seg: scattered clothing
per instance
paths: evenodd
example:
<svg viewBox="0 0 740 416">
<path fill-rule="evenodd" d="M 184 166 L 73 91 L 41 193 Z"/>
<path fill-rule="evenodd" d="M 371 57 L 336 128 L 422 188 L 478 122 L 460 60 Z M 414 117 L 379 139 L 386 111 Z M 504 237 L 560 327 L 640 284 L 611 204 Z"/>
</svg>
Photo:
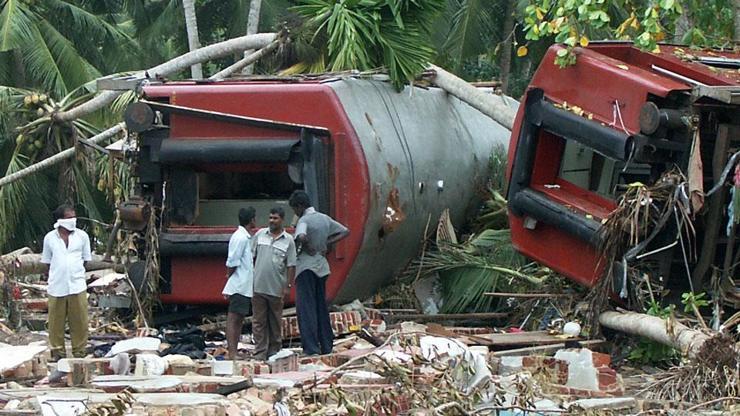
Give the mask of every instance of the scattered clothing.
<svg viewBox="0 0 740 416">
<path fill-rule="evenodd" d="M 168 343 L 170 347 L 161 352 L 159 356 L 164 356 L 174 354 L 184 355 L 194 359 L 202 359 L 206 357 L 205 349 L 206 345 L 203 331 L 196 327 L 191 327 L 164 337 L 164 342 Z"/>
</svg>

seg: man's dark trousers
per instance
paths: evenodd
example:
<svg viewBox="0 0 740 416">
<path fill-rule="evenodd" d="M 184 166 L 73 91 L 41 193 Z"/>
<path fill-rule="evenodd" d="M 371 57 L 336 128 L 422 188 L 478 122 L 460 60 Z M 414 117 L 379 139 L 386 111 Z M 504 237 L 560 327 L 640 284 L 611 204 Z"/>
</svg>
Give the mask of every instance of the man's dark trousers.
<svg viewBox="0 0 740 416">
<path fill-rule="evenodd" d="M 310 270 L 305 270 L 299 274 L 296 280 L 296 307 L 302 347 L 304 354 L 310 355 L 331 353 L 333 346 L 333 336 L 325 294 L 325 286 L 328 276 L 320 277 Z"/>
</svg>

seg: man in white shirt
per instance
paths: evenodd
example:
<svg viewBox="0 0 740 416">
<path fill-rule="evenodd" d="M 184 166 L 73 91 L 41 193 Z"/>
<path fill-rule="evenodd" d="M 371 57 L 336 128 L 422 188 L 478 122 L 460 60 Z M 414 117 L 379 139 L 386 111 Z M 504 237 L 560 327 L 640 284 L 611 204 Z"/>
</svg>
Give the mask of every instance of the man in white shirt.
<svg viewBox="0 0 740 416">
<path fill-rule="evenodd" d="M 227 282 L 222 293 L 229 301 L 226 330 L 226 336 L 229 360 L 235 360 L 244 319 L 251 311 L 251 299 L 253 295 L 253 261 L 251 245 L 251 237 L 247 229 L 255 229 L 255 208 L 249 207 L 240 209 L 238 216 L 240 225 L 230 238 L 228 249 L 228 255 L 226 263 L 227 269 Z"/>
<path fill-rule="evenodd" d="M 53 229 L 44 238 L 41 262 L 49 265 L 48 272 L 48 323 L 49 339 L 53 360 L 67 357 L 64 340 L 65 324 L 68 322 L 72 344 L 73 357 L 85 357 L 88 338 L 88 306 L 86 289 L 85 262 L 92 260 L 89 236 L 81 229 L 76 228 L 76 213 L 72 206 L 62 205 L 53 212 L 53 216 L 56 221 Z"/>
</svg>

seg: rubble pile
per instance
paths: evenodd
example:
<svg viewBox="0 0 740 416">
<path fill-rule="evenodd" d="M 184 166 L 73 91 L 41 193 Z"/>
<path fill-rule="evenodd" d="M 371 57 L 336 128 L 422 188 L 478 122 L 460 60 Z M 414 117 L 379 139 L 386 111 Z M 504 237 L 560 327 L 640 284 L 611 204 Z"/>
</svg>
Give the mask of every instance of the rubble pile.
<svg viewBox="0 0 740 416">
<path fill-rule="evenodd" d="M 386 314 L 356 302 L 330 314 L 336 338 L 333 354 L 303 357 L 299 348 L 286 348 L 265 361 L 250 360 L 250 336 L 243 336 L 240 350 L 245 359 L 224 361 L 224 341 L 214 323 L 175 329 L 127 331 L 124 337 L 118 328 L 91 340 L 87 358 L 67 358 L 51 364 L 49 351 L 44 340 L 18 345 L 0 345 L 0 401 L 2 414 L 31 415 L 122 415 L 126 414 L 159 415 L 181 414 L 185 415 L 432 414 L 588 414 L 598 411 L 602 414 L 634 414 L 662 404 L 644 401 L 626 394 L 624 381 L 613 367 L 609 355 L 595 351 L 605 345 L 604 340 L 587 340 L 550 331 L 503 331 L 485 327 L 460 327 L 410 322 L 391 323 Z M 283 334 L 288 347 L 299 335 L 293 316 L 283 318 Z"/>
<path fill-rule="evenodd" d="M 735 398 L 718 401 L 688 382 L 684 395 L 667 395 L 666 373 L 620 375 L 621 369 L 612 363 L 610 343 L 602 339 L 582 339 L 580 324 L 563 320 L 563 314 L 574 302 L 570 294 L 546 308 L 537 308 L 536 299 L 556 298 L 553 294 L 491 293 L 515 301 L 520 297 L 533 298 L 525 318 L 511 314 L 489 313 L 427 314 L 415 309 L 376 309 L 358 301 L 338 307 L 329 315 L 335 337 L 333 353 L 320 356 L 304 356 L 299 347 L 300 332 L 293 307 L 285 310 L 282 322 L 283 349 L 264 362 L 250 359 L 254 348 L 250 335 L 243 335 L 239 346 L 240 360 L 225 360 L 224 319 L 220 316 L 178 326 L 134 328 L 115 321 L 117 308 L 132 304 L 128 278 L 108 268 L 89 273 L 90 335 L 87 357 L 52 361 L 43 325 L 46 320 L 45 287 L 34 280 L 17 281 L 13 293 L 26 329 L 15 332 L 3 326 L 0 348 L 0 414 L 7 415 L 267 415 L 371 415 L 461 415 L 484 414 L 513 415 L 680 414 L 693 406 L 692 414 L 713 406 L 732 409 Z M 532 311 L 548 311 L 558 305 L 558 319 L 537 318 L 538 326 L 524 324 L 533 320 Z M 504 330 L 487 326 L 498 316 L 521 324 Z M 672 374 L 682 375 L 688 367 L 678 367 Z M 670 378 L 674 385 L 687 377 Z M 476 322 L 485 326 L 459 326 Z M 736 385 L 722 391 L 736 392 Z M 723 383 L 716 379 L 710 387 Z"/>
</svg>

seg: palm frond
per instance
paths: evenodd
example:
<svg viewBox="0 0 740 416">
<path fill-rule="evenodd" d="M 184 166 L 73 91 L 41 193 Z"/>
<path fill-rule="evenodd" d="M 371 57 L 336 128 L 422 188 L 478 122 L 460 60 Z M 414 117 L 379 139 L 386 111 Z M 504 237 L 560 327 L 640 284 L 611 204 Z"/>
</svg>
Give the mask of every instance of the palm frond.
<svg viewBox="0 0 740 416">
<path fill-rule="evenodd" d="M 387 69 L 397 90 L 420 73 L 435 54 L 435 50 L 432 46 L 430 33 L 434 20 L 444 7 L 444 0 L 417 1 L 413 0 L 375 0 L 338 2 L 330 0 L 302 0 L 300 5 L 290 9 L 305 19 L 304 25 L 312 31 L 311 43 L 315 45 L 317 41 L 322 41 L 328 63 L 328 69 L 332 71 L 351 70 L 372 70 L 384 65 Z"/>
<path fill-rule="evenodd" d="M 46 203 L 49 193 L 38 175 L 33 175 L 23 179 L 4 186 L 0 188 L 0 251 L 5 251 L 17 241 L 32 242 L 42 235 L 50 219 L 49 209 Z M 4 176 L 14 173 L 29 166 L 30 162 L 28 158 L 16 150 L 13 154 Z"/>
<path fill-rule="evenodd" d="M 38 27 L 52 56 L 53 56 L 65 84 L 68 89 L 74 89 L 94 79 L 102 76 L 100 72 L 82 57 L 71 41 L 67 39 L 60 33 L 46 20 L 39 21 Z"/>
<path fill-rule="evenodd" d="M 33 21 L 35 16 L 28 10 L 21 0 L 6 0 L 2 5 L 2 10 L 0 10 L 0 52 L 5 52 L 18 47 L 33 37 Z"/>
<path fill-rule="evenodd" d="M 171 34 L 173 25 L 180 27 L 184 24 L 184 16 L 180 9 L 179 0 L 170 0 L 165 2 L 164 6 L 158 16 L 145 27 L 140 27 L 139 37 L 146 43 L 153 42 L 161 42 L 162 39 L 169 38 Z"/>
<path fill-rule="evenodd" d="M 437 52 L 430 46 L 426 45 L 424 39 L 427 35 L 414 23 L 406 23 L 404 30 L 393 24 L 384 23 L 381 28 L 382 35 L 379 40 L 383 47 L 383 63 L 388 69 L 390 77 L 398 90 L 406 83 L 410 82 L 424 70 Z"/>
<path fill-rule="evenodd" d="M 450 56 L 458 69 L 466 59 L 479 55 L 492 48 L 500 37 L 500 32 L 502 13 L 496 13 L 497 9 L 502 9 L 499 1 L 485 0 L 451 0 L 446 16 L 448 31 L 441 49 Z"/>
<path fill-rule="evenodd" d="M 83 33 L 90 38 L 98 38 L 109 37 L 114 44 L 120 44 L 131 43 L 132 39 L 118 27 L 99 16 L 69 1 L 55 0 L 46 0 L 46 3 L 52 12 L 56 14 L 60 19 L 64 19 L 68 22 L 73 22 L 75 31 L 79 33 Z"/>
<path fill-rule="evenodd" d="M 62 96 L 66 94 L 68 89 L 61 71 L 46 41 L 37 27 L 33 28 L 33 42 L 25 43 L 22 48 L 23 56 L 23 63 L 27 69 L 28 76 L 33 80 L 35 84 L 41 86 L 44 90 L 53 92 L 55 95 Z"/>
<path fill-rule="evenodd" d="M 11 50 L 4 52 L 0 52 L 0 85 L 14 85 L 13 67 L 12 69 L 13 58 Z"/>
<path fill-rule="evenodd" d="M 451 313 L 475 311 L 489 311 L 493 304 L 493 299 L 482 294 L 500 289 L 513 290 L 519 288 L 542 284 L 545 278 L 541 272 L 528 266 L 526 260 L 515 251 L 511 243 L 509 230 L 486 230 L 461 245 L 447 244 L 427 254 L 422 265 L 424 274 L 438 273 L 445 302 L 442 308 L 442 313 Z"/>
</svg>

